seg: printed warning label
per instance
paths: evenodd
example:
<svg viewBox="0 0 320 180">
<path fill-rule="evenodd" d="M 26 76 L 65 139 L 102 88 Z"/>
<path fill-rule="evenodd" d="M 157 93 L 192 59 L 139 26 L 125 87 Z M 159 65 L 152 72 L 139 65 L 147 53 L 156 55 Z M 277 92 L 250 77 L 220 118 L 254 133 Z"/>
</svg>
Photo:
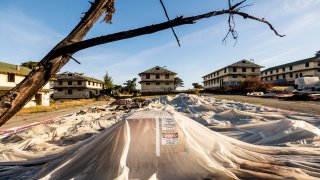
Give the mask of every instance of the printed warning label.
<svg viewBox="0 0 320 180">
<path fill-rule="evenodd" d="M 162 131 L 171 131 L 175 130 L 176 124 L 175 120 L 170 118 L 162 118 Z"/>
<path fill-rule="evenodd" d="M 178 133 L 162 133 L 162 144 L 165 145 L 174 145 L 178 144 Z"/>
</svg>

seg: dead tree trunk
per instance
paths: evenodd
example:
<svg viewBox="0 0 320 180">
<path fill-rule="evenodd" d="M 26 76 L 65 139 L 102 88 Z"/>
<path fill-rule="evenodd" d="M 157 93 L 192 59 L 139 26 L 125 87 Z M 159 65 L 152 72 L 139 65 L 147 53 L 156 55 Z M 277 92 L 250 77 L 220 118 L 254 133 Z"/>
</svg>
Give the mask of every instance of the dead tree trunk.
<svg viewBox="0 0 320 180">
<path fill-rule="evenodd" d="M 107 11 L 108 5 L 112 0 L 96 0 L 91 6 L 89 10 L 78 24 L 72 31 L 69 35 L 58 44 L 39 62 L 37 67 L 20 83 L 14 88 L 2 97 L 0 103 L 0 126 L 4 124 L 8 120 L 22 108 L 37 92 L 41 88 L 69 61 L 71 54 L 62 53 L 58 55 L 54 52 L 58 49 L 71 44 L 81 41 L 85 36 L 98 19 Z"/>
<path fill-rule="evenodd" d="M 284 36 L 278 33 L 271 24 L 263 18 L 258 18 L 240 11 L 241 8 L 246 6 L 239 6 L 247 0 L 244 0 L 232 6 L 229 0 L 229 6 L 228 10 L 214 11 L 199 15 L 183 18 L 185 17 L 179 17 L 169 21 L 153 25 L 108 35 L 94 38 L 82 41 L 83 39 L 88 32 L 98 19 L 106 12 L 107 12 L 105 19 L 106 21 L 110 21 L 112 13 L 114 12 L 114 0 L 95 0 L 95 1 L 79 23 L 68 36 L 57 45 L 39 62 L 37 67 L 20 83 L 14 88 L 3 96 L 0 100 L 0 127 L 14 115 L 51 79 L 69 60 L 73 53 L 94 46 L 143 35 L 153 33 L 180 25 L 193 24 L 200 19 L 209 18 L 214 16 L 228 14 L 229 18 L 229 31 L 235 39 L 234 21 L 230 21 L 230 19 L 233 19 L 233 15 L 239 15 L 246 19 L 249 19 L 261 22 L 267 24 L 272 31 L 277 35 L 281 37 Z"/>
</svg>

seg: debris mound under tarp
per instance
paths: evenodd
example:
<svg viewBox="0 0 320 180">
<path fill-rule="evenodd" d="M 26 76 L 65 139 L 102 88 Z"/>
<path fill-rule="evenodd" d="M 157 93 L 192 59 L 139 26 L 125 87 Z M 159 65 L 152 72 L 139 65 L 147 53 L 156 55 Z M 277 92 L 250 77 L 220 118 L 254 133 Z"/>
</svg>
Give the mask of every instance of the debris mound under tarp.
<svg viewBox="0 0 320 180">
<path fill-rule="evenodd" d="M 126 115 L 123 120 L 100 133 L 63 152 L 42 158 L 36 158 L 25 161 L 0 163 L 0 177 L 14 178 L 75 179 L 202 179 L 206 178 L 221 179 L 260 179 L 280 179 L 285 178 L 308 179 L 320 177 L 320 165 L 312 162 L 301 162 L 307 157 L 316 162 L 320 160 L 320 151 L 308 148 L 283 148 L 260 146 L 245 143 L 213 131 L 183 115 L 167 108 L 160 110 L 153 110 L 149 109 L 136 111 Z M 290 156 L 298 155 L 300 157 L 294 161 L 290 161 Z"/>
</svg>

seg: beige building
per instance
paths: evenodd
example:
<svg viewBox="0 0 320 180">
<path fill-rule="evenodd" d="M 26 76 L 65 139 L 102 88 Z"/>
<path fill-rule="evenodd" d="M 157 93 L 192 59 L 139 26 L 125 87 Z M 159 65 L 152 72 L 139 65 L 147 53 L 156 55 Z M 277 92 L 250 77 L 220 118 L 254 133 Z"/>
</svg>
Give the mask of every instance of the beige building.
<svg viewBox="0 0 320 180">
<path fill-rule="evenodd" d="M 31 71 L 31 69 L 21 66 L 7 63 L 3 62 L 0 62 L 0 96 L 2 96 L 7 92 L 13 88 L 23 80 Z M 50 104 L 50 93 L 49 95 L 50 87 L 48 82 L 27 104 L 23 107 L 29 107 L 38 105 L 45 106 L 49 106 Z"/>
<path fill-rule="evenodd" d="M 54 87 L 55 91 L 53 94 L 53 98 L 56 99 L 82 99 L 96 97 L 100 95 L 101 95 L 104 86 L 104 82 L 103 81 L 92 78 L 85 76 L 82 74 L 67 72 L 63 73 L 56 76 L 56 80 L 54 83 Z"/>
<path fill-rule="evenodd" d="M 272 82 L 273 83 L 277 84 L 277 83 L 281 84 L 284 83 L 289 84 L 293 84 L 295 79 L 299 77 L 305 77 L 307 76 L 312 77 L 316 77 L 316 76 L 320 77 L 320 53 L 318 52 L 315 57 L 313 57 L 281 65 L 269 68 L 262 71 L 261 76 L 262 81 Z"/>
<path fill-rule="evenodd" d="M 242 80 L 243 82 L 246 78 L 251 77 L 256 77 L 260 76 L 260 68 L 262 68 L 262 66 L 256 64 L 250 61 L 246 60 L 242 60 L 208 74 L 202 77 L 203 79 L 204 88 L 207 89 L 218 89 L 224 87 L 230 87 L 239 85 Z"/>
<path fill-rule="evenodd" d="M 141 90 L 142 94 L 153 93 L 163 93 L 168 92 L 174 90 L 174 79 L 176 75 L 177 74 L 163 67 L 157 66 L 143 72 L 139 73 L 139 75 L 141 78 L 140 85 L 141 83 Z"/>
</svg>

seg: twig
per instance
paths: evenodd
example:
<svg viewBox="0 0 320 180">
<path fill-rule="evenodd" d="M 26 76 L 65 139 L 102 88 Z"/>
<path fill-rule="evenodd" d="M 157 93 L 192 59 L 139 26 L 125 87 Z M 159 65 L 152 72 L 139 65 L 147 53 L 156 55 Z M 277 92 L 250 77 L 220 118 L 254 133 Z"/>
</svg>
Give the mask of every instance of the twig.
<svg viewBox="0 0 320 180">
<path fill-rule="evenodd" d="M 66 55 L 69 57 L 76 62 L 76 63 L 81 64 L 79 61 L 74 58 L 69 54 Z"/>
<path fill-rule="evenodd" d="M 161 1 L 163 0 L 160 0 L 160 2 L 164 11 L 168 21 L 170 21 L 170 19 L 167 12 L 163 2 Z M 179 47 L 181 47 L 180 42 L 172 26 L 171 29 L 175 37 Z"/>
</svg>

